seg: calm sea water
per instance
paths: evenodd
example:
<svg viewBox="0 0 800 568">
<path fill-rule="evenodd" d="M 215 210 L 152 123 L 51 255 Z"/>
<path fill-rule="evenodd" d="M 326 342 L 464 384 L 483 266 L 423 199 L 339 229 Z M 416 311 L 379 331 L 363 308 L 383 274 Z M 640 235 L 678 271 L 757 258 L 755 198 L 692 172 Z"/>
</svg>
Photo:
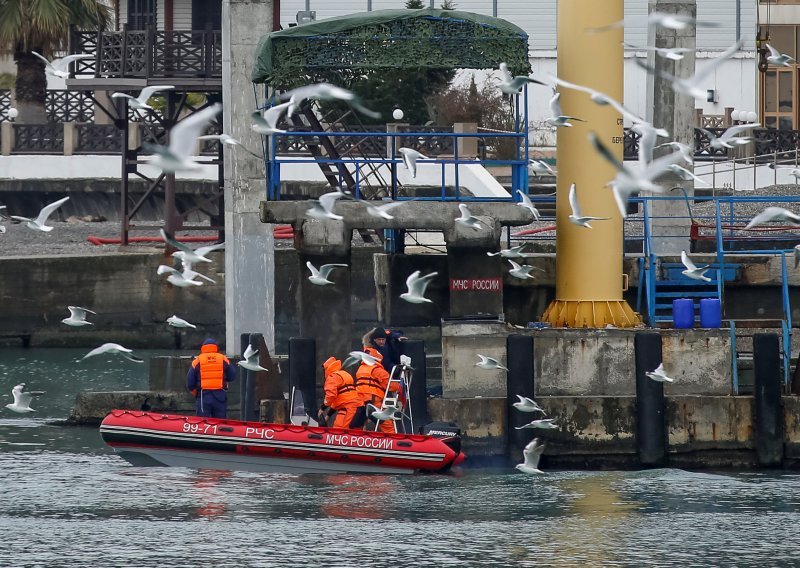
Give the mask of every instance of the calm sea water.
<svg viewBox="0 0 800 568">
<path fill-rule="evenodd" d="M 800 512 L 800 475 L 786 472 L 728 472 L 700 473 L 671 469 L 630 472 L 554 471 L 538 477 L 521 474 L 512 469 L 465 469 L 457 475 L 437 476 L 273 475 L 173 468 L 135 468 L 106 449 L 96 429 L 56 426 L 50 421 L 66 417 L 79 390 L 146 389 L 146 366 L 119 360 L 74 363 L 86 350 L 0 350 L 0 397 L 23 379 L 33 388 L 48 391 L 29 416 L 15 415 L 0 405 L 0 567 L 144 566 L 173 567 L 350 566 L 682 566 L 798 566 Z"/>
</svg>

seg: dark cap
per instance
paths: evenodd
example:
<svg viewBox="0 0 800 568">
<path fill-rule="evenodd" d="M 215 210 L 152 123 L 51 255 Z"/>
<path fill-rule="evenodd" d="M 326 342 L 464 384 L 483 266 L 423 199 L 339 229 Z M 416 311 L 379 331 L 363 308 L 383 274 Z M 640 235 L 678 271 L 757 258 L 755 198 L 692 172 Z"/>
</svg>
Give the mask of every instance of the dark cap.
<svg viewBox="0 0 800 568">
<path fill-rule="evenodd" d="M 373 331 L 372 335 L 372 339 L 375 339 L 381 337 L 386 338 L 387 334 L 386 330 L 382 327 L 378 327 Z"/>
<path fill-rule="evenodd" d="M 218 343 L 215 339 L 211 338 L 207 338 L 203 343 L 203 345 L 210 345 L 208 344 L 218 345 Z"/>
</svg>

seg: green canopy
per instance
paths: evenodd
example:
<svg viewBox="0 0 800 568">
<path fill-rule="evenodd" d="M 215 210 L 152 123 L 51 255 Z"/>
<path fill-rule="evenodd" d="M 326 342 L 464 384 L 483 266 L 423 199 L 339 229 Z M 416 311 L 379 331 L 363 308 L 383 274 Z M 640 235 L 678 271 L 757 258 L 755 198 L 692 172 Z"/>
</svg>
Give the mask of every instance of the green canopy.
<svg viewBox="0 0 800 568">
<path fill-rule="evenodd" d="M 331 70 L 363 70 L 387 68 L 428 69 L 496 69 L 500 62 L 506 62 L 513 73 L 526 73 L 530 71 L 528 55 L 528 36 L 521 28 L 505 20 L 468 12 L 436 9 L 395 9 L 366 12 L 326 19 L 266 34 L 259 41 L 252 76 L 253 83 L 269 83 L 277 87 L 292 87 L 303 82 L 303 76 L 321 74 Z"/>
</svg>

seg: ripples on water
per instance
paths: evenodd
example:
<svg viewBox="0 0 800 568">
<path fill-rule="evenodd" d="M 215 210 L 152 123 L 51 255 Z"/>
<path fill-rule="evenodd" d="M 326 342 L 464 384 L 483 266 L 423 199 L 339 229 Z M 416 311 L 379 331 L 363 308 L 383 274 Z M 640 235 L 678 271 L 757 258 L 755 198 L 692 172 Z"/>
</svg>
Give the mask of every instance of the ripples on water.
<svg viewBox="0 0 800 568">
<path fill-rule="evenodd" d="M 115 363 L 115 372 L 98 369 L 94 377 L 72 367 L 74 356 L 48 349 L 37 370 L 56 369 L 34 387 L 48 391 L 34 417 L 0 413 L 0 566 L 70 567 L 75 566 L 388 566 L 400 563 L 410 566 L 796 566 L 797 524 L 800 520 L 800 475 L 780 472 L 697 473 L 667 469 L 636 472 L 551 472 L 533 478 L 512 470 L 465 470 L 458 475 L 440 476 L 271 475 L 172 468 L 134 468 L 105 448 L 96 429 L 53 426 L 47 420 L 65 417 L 78 390 L 145 389 L 146 370 Z M 32 355 L 12 361 L 0 350 L 0 387 L 6 394 L 30 369 Z"/>
</svg>

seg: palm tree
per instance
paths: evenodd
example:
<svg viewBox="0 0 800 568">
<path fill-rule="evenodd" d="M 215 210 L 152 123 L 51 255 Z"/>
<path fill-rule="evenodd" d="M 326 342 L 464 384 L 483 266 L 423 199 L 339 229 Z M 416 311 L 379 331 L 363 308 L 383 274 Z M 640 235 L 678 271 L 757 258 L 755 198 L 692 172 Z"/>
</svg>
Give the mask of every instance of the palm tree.
<svg viewBox="0 0 800 568">
<path fill-rule="evenodd" d="M 46 119 L 44 107 L 47 82 L 43 63 L 30 52 L 36 51 L 51 59 L 53 52 L 64 51 L 67 42 L 69 26 L 73 24 L 85 29 L 104 29 L 110 21 L 111 15 L 108 6 L 101 0 L 0 0 L 0 50 L 13 51 L 17 67 L 15 90 L 16 105 L 19 112 L 18 122 L 44 123 Z"/>
</svg>

